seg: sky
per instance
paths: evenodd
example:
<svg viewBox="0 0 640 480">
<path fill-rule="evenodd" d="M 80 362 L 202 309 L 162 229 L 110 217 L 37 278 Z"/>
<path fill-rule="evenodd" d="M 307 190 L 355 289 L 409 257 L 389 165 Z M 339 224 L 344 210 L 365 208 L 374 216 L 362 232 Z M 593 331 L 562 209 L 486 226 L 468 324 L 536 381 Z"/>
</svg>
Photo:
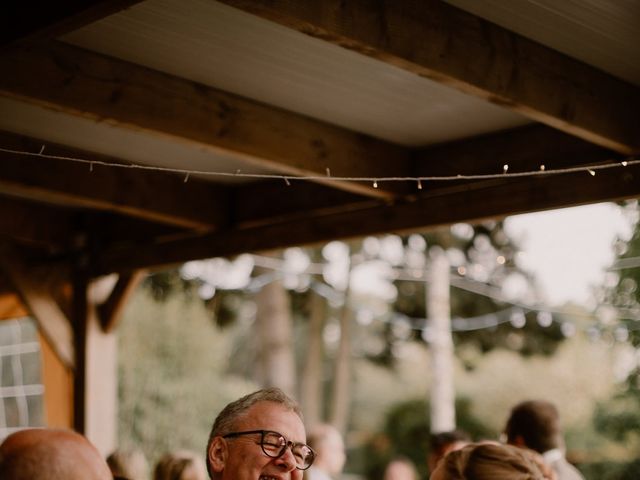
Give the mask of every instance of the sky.
<svg viewBox="0 0 640 480">
<path fill-rule="evenodd" d="M 614 260 L 614 251 L 613 247 L 616 237 L 628 239 L 632 233 L 632 220 L 624 213 L 623 209 L 612 203 L 601 203 L 591 205 L 513 216 L 506 219 L 505 227 L 510 235 L 518 240 L 524 254 L 522 258 L 522 266 L 535 274 L 544 296 L 550 305 L 560 305 L 566 302 L 573 302 L 585 305 L 592 305 L 593 299 L 591 287 L 603 284 L 607 269 Z"/>
</svg>

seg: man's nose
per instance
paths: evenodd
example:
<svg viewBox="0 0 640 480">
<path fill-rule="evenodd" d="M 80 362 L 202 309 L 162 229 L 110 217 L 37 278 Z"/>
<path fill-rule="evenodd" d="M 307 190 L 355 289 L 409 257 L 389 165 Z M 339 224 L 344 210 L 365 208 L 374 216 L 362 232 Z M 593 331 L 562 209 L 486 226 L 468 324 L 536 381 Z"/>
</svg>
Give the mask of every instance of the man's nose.
<svg viewBox="0 0 640 480">
<path fill-rule="evenodd" d="M 278 465 L 285 467 L 287 471 L 291 471 L 296 469 L 296 460 L 294 455 L 291 449 L 291 445 L 286 447 L 284 452 L 281 456 L 276 459 Z"/>
</svg>

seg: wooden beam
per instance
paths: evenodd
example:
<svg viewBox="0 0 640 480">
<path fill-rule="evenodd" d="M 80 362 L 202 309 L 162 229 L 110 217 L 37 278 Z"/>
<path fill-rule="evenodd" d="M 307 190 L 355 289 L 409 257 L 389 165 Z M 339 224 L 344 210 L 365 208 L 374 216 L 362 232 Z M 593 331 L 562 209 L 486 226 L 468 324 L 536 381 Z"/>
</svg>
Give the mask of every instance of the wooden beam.
<svg viewBox="0 0 640 480">
<path fill-rule="evenodd" d="M 74 47 L 53 42 L 45 47 L 17 47 L 0 56 L 0 69 L 12 73 L 0 77 L 0 94 L 23 101 L 98 121 L 107 121 L 122 128 L 143 130 L 149 134 L 172 138 L 207 150 L 232 156 L 239 160 L 286 175 L 323 176 L 319 182 L 349 191 L 378 198 L 392 198 L 396 193 L 372 185 L 334 180 L 326 176 L 326 168 L 334 176 L 358 177 L 378 177 L 408 173 L 409 155 L 407 150 L 392 144 L 211 88 L 131 64 L 88 52 Z"/>
<path fill-rule="evenodd" d="M 84 208 L 99 209 L 132 216 L 146 220 L 195 229 L 210 230 L 226 224 L 227 199 L 227 189 L 195 178 L 185 184 L 182 176 L 163 172 L 90 165 L 59 159 L 25 155 L 0 151 L 2 166 L 0 173 L 0 192 L 29 198 L 38 201 Z M 57 146 L 49 143 L 5 133 L 0 133 L 0 144 L 4 149 L 37 153 L 45 143 L 47 155 L 117 163 L 121 161 L 90 153 Z"/>
<path fill-rule="evenodd" d="M 291 221 L 309 216 L 325 215 L 337 211 L 344 211 L 351 208 L 362 208 L 363 204 L 373 205 L 377 204 L 378 200 L 331 188 L 325 185 L 317 184 L 306 181 L 299 181 L 291 180 L 288 186 L 282 181 L 268 181 L 234 187 L 232 196 L 234 209 L 232 217 L 237 228 L 244 228 L 284 221 Z"/>
<path fill-rule="evenodd" d="M 42 276 L 33 274 L 28 268 L 17 251 L 7 246 L 3 246 L 0 250 L 0 267 L 5 273 L 19 294 L 23 302 L 34 317 L 40 329 L 62 362 L 69 368 L 74 368 L 75 362 L 74 336 L 69 319 L 57 303 L 45 280 Z"/>
<path fill-rule="evenodd" d="M 413 201 L 390 205 L 384 204 L 369 208 L 238 230 L 234 230 L 177 241 L 161 243 L 144 247 L 132 246 L 104 251 L 94 265 L 94 275 L 126 271 L 138 268 L 151 268 L 176 264 L 191 260 L 273 249 L 390 232 L 400 233 L 426 229 L 458 222 L 472 222 L 541 210 L 572 206 L 610 200 L 619 200 L 640 196 L 640 165 L 599 170 L 594 177 L 585 172 L 541 176 L 533 178 L 510 178 L 468 182 L 450 191 L 446 188 L 429 190 Z"/>
<path fill-rule="evenodd" d="M 549 127 L 538 124 L 480 136 L 468 139 L 431 146 L 415 151 L 414 158 L 416 163 L 414 170 L 417 176 L 454 176 L 460 174 L 471 175 L 502 174 L 504 164 L 508 165 L 508 173 L 538 171 L 543 165 L 546 171 L 618 160 L 622 159 L 619 154 Z"/>
<path fill-rule="evenodd" d="M 131 295 L 146 275 L 145 271 L 138 271 L 127 273 L 120 275 L 111 293 L 106 301 L 97 307 L 99 322 L 104 333 L 112 333 L 118 325 L 125 306 Z"/>
<path fill-rule="evenodd" d="M 0 236 L 4 239 L 10 238 L 22 243 L 38 246 L 43 246 L 51 250 L 59 250 L 70 243 L 73 233 L 73 215 L 64 209 L 49 208 L 36 203 L 10 197 L 0 196 Z"/>
<path fill-rule="evenodd" d="M 2 19 L 0 23 L 0 45 L 4 45 L 21 40 L 41 38 L 50 38 L 66 33 L 119 11 L 139 2 L 139 0 L 67 0 L 51 2 L 47 1 L 21 0 L 19 1 L 11 1 L 4 5 Z"/>
<path fill-rule="evenodd" d="M 75 362 L 73 397 L 73 404 L 74 408 L 73 415 L 74 430 L 82 434 L 86 434 L 87 412 L 87 338 L 89 316 L 88 289 L 88 280 L 84 272 L 75 271 L 72 279 L 73 291 L 71 316 L 72 320 L 74 336 Z"/>
<path fill-rule="evenodd" d="M 394 65 L 419 75 L 513 110 L 550 126 L 626 155 L 640 152 L 640 123 L 636 119 L 640 106 L 640 89 L 588 65 L 438 0 L 397 0 L 386 2 L 371 0 L 330 0 L 319 2 L 315 0 L 222 0 L 222 2 L 300 31 L 306 34 Z"/>
</svg>

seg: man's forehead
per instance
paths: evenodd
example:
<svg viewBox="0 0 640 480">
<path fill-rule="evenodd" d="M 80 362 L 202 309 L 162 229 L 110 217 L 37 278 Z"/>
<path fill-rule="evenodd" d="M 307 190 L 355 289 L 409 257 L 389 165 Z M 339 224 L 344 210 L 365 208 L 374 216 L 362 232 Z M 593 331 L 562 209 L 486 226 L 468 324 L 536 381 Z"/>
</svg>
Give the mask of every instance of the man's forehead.
<svg viewBox="0 0 640 480">
<path fill-rule="evenodd" d="M 297 413 L 286 405 L 270 401 L 260 401 L 253 405 L 247 410 L 246 415 L 239 419 L 239 423 L 243 428 L 260 429 L 272 429 L 277 431 L 284 430 L 279 433 L 297 434 L 306 436 L 303 423 L 301 419 Z M 295 432 L 288 432 L 293 429 Z"/>
</svg>

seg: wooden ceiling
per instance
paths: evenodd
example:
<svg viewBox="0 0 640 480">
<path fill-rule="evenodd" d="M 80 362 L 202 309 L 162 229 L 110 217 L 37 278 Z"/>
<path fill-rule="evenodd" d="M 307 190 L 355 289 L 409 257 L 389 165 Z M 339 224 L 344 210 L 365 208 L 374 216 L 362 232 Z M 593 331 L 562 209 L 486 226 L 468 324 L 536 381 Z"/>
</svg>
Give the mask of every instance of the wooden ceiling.
<svg viewBox="0 0 640 480">
<path fill-rule="evenodd" d="M 370 0 L 240 0 L 208 1 L 148 0 L 144 2 L 124 1 L 15 2 L 3 16 L 0 58 L 0 239 L 5 257 L 17 254 L 35 263 L 82 267 L 91 277 L 180 263 L 189 260 L 390 232 L 404 232 L 519 213 L 640 196 L 640 166 L 632 161 L 640 149 L 640 85 L 633 76 L 570 56 L 550 42 L 528 38 L 440 0 L 382 2 Z M 356 181 L 352 178 L 473 176 L 499 174 L 509 164 L 508 174 L 489 178 L 442 180 L 388 182 Z M 224 177 L 186 172 L 271 173 L 275 178 Z M 639 57 L 638 49 L 613 30 L 606 35 Z M 107 166 L 133 163 L 159 168 L 148 170 Z M 612 165 L 590 176 L 588 166 Z M 280 51 L 278 45 L 294 45 L 298 53 Z M 519 176 L 515 173 L 540 171 L 543 164 L 546 174 Z M 232 34 L 240 47 L 224 48 Z M 629 2 L 631 23 L 639 10 Z M 553 170 L 578 168 L 575 172 L 552 174 Z M 314 176 L 314 180 L 295 180 L 296 176 Z"/>
</svg>

